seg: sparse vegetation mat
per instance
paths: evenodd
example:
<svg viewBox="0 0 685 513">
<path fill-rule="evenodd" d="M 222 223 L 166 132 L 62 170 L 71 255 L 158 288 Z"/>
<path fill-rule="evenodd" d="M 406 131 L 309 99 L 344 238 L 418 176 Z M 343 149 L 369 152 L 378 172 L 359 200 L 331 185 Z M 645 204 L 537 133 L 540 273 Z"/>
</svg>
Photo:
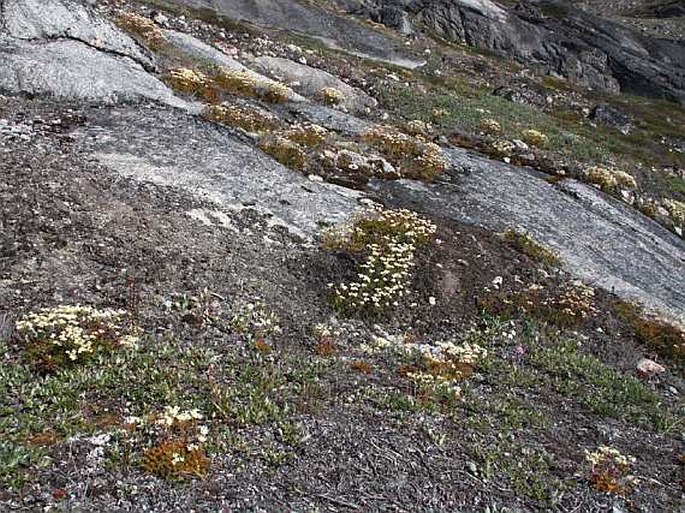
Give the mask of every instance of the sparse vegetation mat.
<svg viewBox="0 0 685 513">
<path fill-rule="evenodd" d="M 576 185 L 592 198 L 611 193 L 612 214 L 639 208 L 676 232 L 685 222 L 681 153 L 676 150 L 684 113 L 651 100 L 608 98 L 631 112 L 630 134 L 594 123 L 585 112 L 599 98 L 556 79 L 531 77 L 516 65 L 417 33 L 412 38 L 394 37 L 386 28 L 373 33 L 426 65 L 411 70 L 333 49 L 302 34 L 233 22 L 165 0 L 101 3 L 100 8 L 156 55 L 159 78 L 201 115 L 153 104 L 93 106 L 25 96 L 0 99 L 0 511 L 186 512 L 191 511 L 342 511 L 635 512 L 681 511 L 685 497 L 685 334 L 681 328 L 566 272 L 574 269 L 568 248 L 590 235 L 577 232 L 566 246 L 554 230 L 503 229 L 519 222 L 499 214 L 496 234 L 466 216 L 487 204 L 437 196 L 435 208 L 417 200 L 425 190 L 456 191 L 466 186 L 470 167 L 495 162 L 447 147 L 457 143 L 514 165 L 539 168 L 555 177 L 577 177 L 597 189 Z M 343 107 L 348 100 L 340 89 L 316 85 L 307 102 L 290 102 L 302 84 L 280 82 L 240 68 L 228 69 L 180 51 L 164 34 L 167 27 L 193 34 L 225 54 L 250 66 L 253 58 L 275 56 L 330 73 L 381 103 L 355 119 Z M 643 240 L 660 241 L 652 264 L 633 257 L 630 264 L 657 273 L 677 266 L 677 237 L 653 223 L 626 216 L 630 228 L 615 247 L 636 250 Z M 569 202 L 579 199 L 539 179 L 540 172 L 497 165 L 498 176 L 530 176 L 532 190 Z M 515 89 L 513 98 L 543 96 L 526 104 L 491 93 L 503 82 Z M 370 27 L 354 17 L 344 38 Z M 505 185 L 490 206 L 514 197 Z M 612 220 L 595 213 L 587 218 L 607 222 L 591 233 L 602 233 Z M 678 300 L 678 290 L 646 297 Z M 639 228 L 654 239 L 636 237 Z"/>
</svg>

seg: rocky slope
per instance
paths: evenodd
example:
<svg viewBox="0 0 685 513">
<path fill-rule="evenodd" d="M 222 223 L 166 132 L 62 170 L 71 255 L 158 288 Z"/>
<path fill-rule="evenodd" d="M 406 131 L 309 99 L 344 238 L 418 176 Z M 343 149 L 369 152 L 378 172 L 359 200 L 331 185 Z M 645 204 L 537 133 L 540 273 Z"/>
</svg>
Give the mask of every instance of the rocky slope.
<svg viewBox="0 0 685 513">
<path fill-rule="evenodd" d="M 417 21 L 417 27 L 442 37 L 449 41 L 461 41 L 476 47 L 491 50 L 535 67 L 544 72 L 569 78 L 585 86 L 606 91 L 619 91 L 665 98 L 682 102 L 685 98 L 685 44 L 678 42 L 655 39 L 579 9 L 564 0 L 551 0 L 519 2 L 509 6 L 486 0 L 479 1 L 445 0 L 447 1 L 379 2 L 370 6 L 369 14 L 380 21 L 406 32 L 407 19 L 413 16 Z M 369 8 L 368 2 L 360 2 L 365 8 Z"/>
<path fill-rule="evenodd" d="M 656 40 L 558 2 L 495 3 L 483 1 L 415 2 L 176 1 L 87 3 L 74 0 L 0 0 L 0 301 L 0 509 L 109 511 L 258 510 L 594 511 L 676 511 L 683 503 L 685 265 L 682 106 L 611 93 L 619 90 L 679 101 L 684 97 L 681 43 Z M 534 66 L 536 74 L 519 64 L 457 44 L 460 40 Z"/>
</svg>

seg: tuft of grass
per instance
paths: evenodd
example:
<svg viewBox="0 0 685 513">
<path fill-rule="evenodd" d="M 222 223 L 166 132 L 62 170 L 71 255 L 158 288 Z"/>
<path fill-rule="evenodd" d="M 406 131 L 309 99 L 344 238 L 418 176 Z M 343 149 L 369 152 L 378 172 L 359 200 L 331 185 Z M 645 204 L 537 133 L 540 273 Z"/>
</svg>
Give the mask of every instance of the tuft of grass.
<svg viewBox="0 0 685 513">
<path fill-rule="evenodd" d="M 206 119 L 232 127 L 241 129 L 249 133 L 260 133 L 273 131 L 279 127 L 279 121 L 276 117 L 254 108 L 252 108 L 224 103 L 220 105 L 210 105 L 204 109 L 202 115 Z"/>
<path fill-rule="evenodd" d="M 575 399 L 597 415 L 617 418 L 641 424 L 659 431 L 671 424 L 670 413 L 663 408 L 661 397 L 635 377 L 624 374 L 608 366 L 592 355 L 583 353 L 576 342 L 572 340 L 561 340 L 551 347 L 536 347 L 531 353 L 531 361 L 534 366 L 547 374 L 550 386 L 559 393 Z"/>
<path fill-rule="evenodd" d="M 312 159 L 301 145 L 281 135 L 268 134 L 264 136 L 259 140 L 258 145 L 260 149 L 280 163 L 291 169 L 299 171 L 304 171 L 308 169 L 312 163 Z"/>
<path fill-rule="evenodd" d="M 639 307 L 631 303 L 623 301 L 619 301 L 614 305 L 614 309 L 620 317 L 631 327 L 639 341 L 663 356 L 671 359 L 680 364 L 685 363 L 685 331 L 663 320 L 645 315 Z"/>
<path fill-rule="evenodd" d="M 553 456 L 543 448 L 530 447 L 504 436 L 501 440 L 484 445 L 478 445 L 472 451 L 472 458 L 478 463 L 477 468 L 478 473 L 484 480 L 491 481 L 503 476 L 519 494 L 534 500 L 553 506 L 558 502 L 564 489 L 567 485 L 561 480 L 552 476 Z"/>
<path fill-rule="evenodd" d="M 361 141 L 375 149 L 391 162 L 403 177 L 428 181 L 432 180 L 449 169 L 450 163 L 438 145 L 427 141 L 422 138 L 409 135 L 401 132 L 391 127 L 375 127 L 361 134 Z"/>
<path fill-rule="evenodd" d="M 527 255 L 535 260 L 539 261 L 551 266 L 561 266 L 561 261 L 558 255 L 551 250 L 536 242 L 529 234 L 515 231 L 517 230 L 509 229 L 504 232 L 503 236 L 504 240 L 510 243 L 519 251 Z"/>
<path fill-rule="evenodd" d="M 155 51 L 159 51 L 169 44 L 169 43 L 161 29 L 150 19 L 134 13 L 124 13 L 114 21 L 117 25 L 132 35 L 151 50 Z"/>
</svg>

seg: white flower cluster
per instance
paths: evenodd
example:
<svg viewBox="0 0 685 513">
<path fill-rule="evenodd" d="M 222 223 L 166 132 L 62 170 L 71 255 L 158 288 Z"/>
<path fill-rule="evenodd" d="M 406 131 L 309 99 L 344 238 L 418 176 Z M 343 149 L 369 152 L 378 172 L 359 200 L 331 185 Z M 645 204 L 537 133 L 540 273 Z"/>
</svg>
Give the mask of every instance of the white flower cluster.
<svg viewBox="0 0 685 513">
<path fill-rule="evenodd" d="M 507 140 L 501 139 L 496 139 L 491 145 L 492 149 L 498 154 L 502 156 L 511 156 L 515 152 L 516 148 L 515 144 Z"/>
<path fill-rule="evenodd" d="M 70 361 L 74 362 L 88 355 L 94 354 L 102 344 L 113 344 L 125 347 L 136 347 L 139 338 L 129 333 L 119 324 L 128 313 L 124 310 L 114 310 L 110 309 L 100 310 L 87 306 L 72 305 L 63 305 L 58 307 L 44 309 L 36 313 L 31 313 L 24 317 L 16 323 L 17 332 L 22 336 L 27 343 L 38 343 L 50 345 L 53 351 L 63 352 Z"/>
<path fill-rule="evenodd" d="M 586 318 L 594 315 L 597 311 L 594 305 L 595 290 L 578 280 L 573 280 L 557 298 L 543 301 L 543 304 L 552 306 L 560 310 L 562 314 L 574 318 Z"/>
<path fill-rule="evenodd" d="M 617 449 L 605 446 L 601 446 L 596 450 L 592 452 L 586 450 L 585 452 L 587 461 L 593 465 L 597 466 L 609 464 L 618 467 L 622 469 L 626 469 L 636 462 L 636 458 L 632 456 L 623 454 Z"/>
<path fill-rule="evenodd" d="M 472 365 L 487 357 L 488 353 L 487 349 L 477 344 L 466 342 L 459 344 L 450 341 L 433 344 L 421 343 L 407 341 L 404 336 L 388 336 L 384 337 L 375 337 L 370 344 L 363 344 L 359 346 L 360 350 L 368 354 L 377 354 L 383 352 L 390 352 L 401 355 L 418 355 L 431 362 L 438 363 L 454 362 L 468 365 Z"/>
<path fill-rule="evenodd" d="M 425 140 L 422 136 L 418 137 L 401 132 L 393 127 L 379 126 L 362 133 L 362 141 L 374 147 L 382 154 L 388 158 L 404 177 L 423 179 L 430 179 L 450 169 L 450 161 L 443 153 L 439 145 Z"/>
<path fill-rule="evenodd" d="M 432 374 L 428 372 L 419 371 L 417 372 L 409 372 L 406 376 L 418 386 L 422 388 L 426 388 L 431 389 L 435 392 L 444 392 L 449 393 L 456 397 L 461 396 L 461 388 L 456 381 L 445 376 Z"/>
<path fill-rule="evenodd" d="M 358 243 L 365 243 L 369 254 L 361 265 L 357 280 L 347 284 L 343 283 L 336 286 L 329 284 L 329 288 L 333 288 L 335 301 L 343 310 L 353 310 L 366 309 L 377 310 L 398 305 L 398 299 L 409 293 L 408 285 L 415 262 L 415 253 L 418 244 L 425 243 L 436 230 L 435 225 L 429 221 L 408 210 L 385 210 L 376 208 L 368 217 L 358 220 L 351 235 L 354 242 L 349 245 L 354 246 Z"/>
<path fill-rule="evenodd" d="M 123 421 L 131 429 L 135 429 L 142 428 L 148 435 L 155 436 L 176 431 L 183 434 L 187 444 L 186 449 L 189 451 L 194 451 L 199 449 L 201 444 L 207 443 L 210 430 L 208 426 L 196 423 L 204 419 L 204 415 L 197 409 L 187 410 L 182 410 L 176 406 L 166 406 L 162 413 L 149 415 L 145 417 L 130 416 Z M 183 462 L 183 459 L 177 463 Z"/>
<path fill-rule="evenodd" d="M 164 412 L 156 419 L 156 424 L 169 427 L 173 425 L 176 422 L 180 423 L 189 422 L 195 420 L 201 420 L 204 416 L 196 409 L 186 411 L 182 411 L 179 407 L 173 406 L 166 406 Z"/>
<path fill-rule="evenodd" d="M 402 297 L 409 292 L 407 287 L 411 270 L 415 266 L 414 257 L 415 245 L 402 243 L 391 243 L 383 247 L 372 243 L 368 247 L 370 253 L 365 262 L 360 266 L 359 281 L 355 281 L 348 284 L 342 283 L 336 287 L 334 293 L 339 301 L 349 308 L 354 310 L 369 307 L 376 309 L 398 305 L 397 299 Z"/>
<path fill-rule="evenodd" d="M 324 323 L 316 323 L 311 327 L 311 331 L 314 336 L 319 339 L 327 339 L 336 338 L 342 334 L 340 330 L 328 324 Z"/>
<path fill-rule="evenodd" d="M 480 360 L 486 358 L 488 353 L 485 348 L 477 344 L 473 344 L 466 342 L 458 345 L 450 341 L 448 342 L 437 342 L 437 346 L 443 354 L 451 359 L 463 364 L 472 365 L 476 364 Z"/>
<path fill-rule="evenodd" d="M 258 301 L 254 302 L 238 304 L 234 309 L 234 313 L 232 319 L 232 324 L 235 329 L 252 337 L 269 336 L 275 335 L 281 332 L 280 320 L 277 314 L 267 309 L 264 303 Z"/>
</svg>

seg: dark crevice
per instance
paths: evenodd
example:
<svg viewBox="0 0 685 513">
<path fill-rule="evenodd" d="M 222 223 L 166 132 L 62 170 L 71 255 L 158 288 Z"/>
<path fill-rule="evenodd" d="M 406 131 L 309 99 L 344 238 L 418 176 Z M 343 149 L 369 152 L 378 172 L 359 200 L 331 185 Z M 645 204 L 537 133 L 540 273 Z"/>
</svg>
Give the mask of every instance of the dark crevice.
<svg viewBox="0 0 685 513">
<path fill-rule="evenodd" d="M 86 40 L 66 34 L 59 35 L 55 35 L 38 38 L 13 38 L 17 40 L 32 42 L 47 42 L 70 41 L 81 43 L 95 50 L 111 55 L 129 59 L 142 66 L 145 71 L 152 72 L 156 72 L 156 66 L 147 62 L 141 60 L 130 54 L 105 47 L 98 46 Z"/>
</svg>

